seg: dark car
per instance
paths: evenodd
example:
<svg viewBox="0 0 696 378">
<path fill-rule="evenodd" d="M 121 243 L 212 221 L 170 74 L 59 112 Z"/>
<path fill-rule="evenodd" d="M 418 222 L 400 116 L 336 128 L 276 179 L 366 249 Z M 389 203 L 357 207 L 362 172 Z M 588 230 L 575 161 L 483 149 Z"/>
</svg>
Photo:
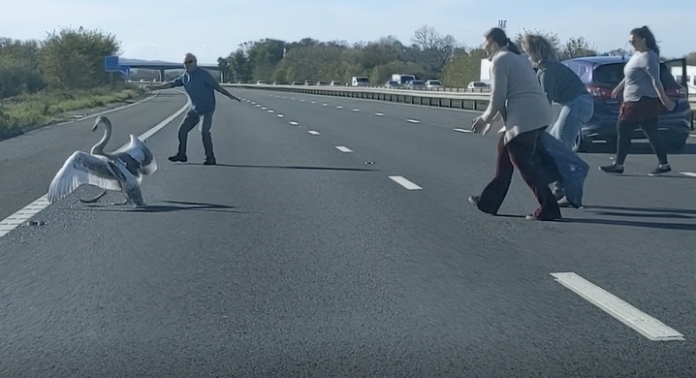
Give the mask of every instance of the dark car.
<svg viewBox="0 0 696 378">
<path fill-rule="evenodd" d="M 562 62 L 576 73 L 585 84 L 594 101 L 594 113 L 591 119 L 583 128 L 577 139 L 575 146 L 575 151 L 587 151 L 594 140 L 605 141 L 615 149 L 617 136 L 616 126 L 619 112 L 620 100 L 612 98 L 611 92 L 624 78 L 624 66 L 630 57 L 614 56 L 593 56 L 568 59 Z M 660 63 L 660 76 L 666 93 L 676 104 L 675 109 L 659 117 L 659 130 L 668 149 L 677 150 L 684 148 L 692 128 L 693 117 L 688 98 L 687 86 L 677 82 L 672 75 L 668 66 L 676 62 L 685 67 L 686 63 L 684 59 L 677 59 Z M 636 128 L 632 135 L 632 139 L 647 139 L 640 128 Z"/>
</svg>

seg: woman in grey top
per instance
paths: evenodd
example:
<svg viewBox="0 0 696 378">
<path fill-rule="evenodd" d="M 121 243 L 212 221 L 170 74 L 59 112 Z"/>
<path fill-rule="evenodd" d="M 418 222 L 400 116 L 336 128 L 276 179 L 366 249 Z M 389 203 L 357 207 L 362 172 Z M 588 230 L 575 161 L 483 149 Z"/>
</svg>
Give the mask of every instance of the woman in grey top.
<svg viewBox="0 0 696 378">
<path fill-rule="evenodd" d="M 552 121 L 552 109 L 536 78 L 535 73 L 528 59 L 522 56 L 515 45 L 500 28 L 493 28 L 484 35 L 483 47 L 490 61 L 491 93 L 488 107 L 482 115 L 473 120 L 472 131 L 482 134 L 487 133 L 495 119 L 502 118 L 504 125 L 497 146 L 497 156 L 495 176 L 479 195 L 469 197 L 469 201 L 484 213 L 496 214 L 501 206 L 509 189 L 515 168 L 519 169 L 520 175 L 535 195 L 540 206 L 525 218 L 532 220 L 553 220 L 561 218 L 559 206 L 551 191 L 534 163 L 534 153 L 540 136 Z"/>
<path fill-rule="evenodd" d="M 665 93 L 660 76 L 659 50 L 654 36 L 647 26 L 631 30 L 629 41 L 636 51 L 624 67 L 624 78 L 612 92 L 612 97 L 618 97 L 623 89 L 623 101 L 621 105 L 617 127 L 618 136 L 616 157 L 613 164 L 599 167 L 603 171 L 611 173 L 623 173 L 624 169 L 623 165 L 631 144 L 631 134 L 636 126 L 640 126 L 647 137 L 659 161 L 657 169 L 653 170 L 649 175 L 655 175 L 672 171 L 667 159 L 666 150 L 658 129 L 658 116 L 674 109 L 676 105 Z"/>
<path fill-rule="evenodd" d="M 539 35 L 527 34 L 522 41 L 522 46 L 529 58 L 538 68 L 537 74 L 541 87 L 546 93 L 549 102 L 556 102 L 562 105 L 558 118 L 548 132 L 555 138 L 572 150 L 576 144 L 578 135 L 581 131 L 581 127 L 591 119 L 594 111 L 594 102 L 587 89 L 577 74 L 565 65 L 559 62 L 554 48 L 548 40 Z M 561 183 L 557 182 L 554 185 L 554 195 L 559 200 L 565 196 Z"/>
</svg>

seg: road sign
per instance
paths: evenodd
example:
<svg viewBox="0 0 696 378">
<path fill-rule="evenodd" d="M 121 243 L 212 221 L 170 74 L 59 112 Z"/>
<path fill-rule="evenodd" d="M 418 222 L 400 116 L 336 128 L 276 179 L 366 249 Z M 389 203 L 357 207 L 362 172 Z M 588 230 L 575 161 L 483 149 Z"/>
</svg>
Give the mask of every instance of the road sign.
<svg viewBox="0 0 696 378">
<path fill-rule="evenodd" d="M 110 72 L 116 72 L 120 71 L 119 66 L 119 57 L 117 56 L 106 56 L 105 59 L 104 63 L 104 67 L 105 71 Z"/>
<path fill-rule="evenodd" d="M 130 68 L 129 66 L 118 66 L 118 71 L 124 76 L 128 77 L 130 74 L 131 69 Z"/>
</svg>

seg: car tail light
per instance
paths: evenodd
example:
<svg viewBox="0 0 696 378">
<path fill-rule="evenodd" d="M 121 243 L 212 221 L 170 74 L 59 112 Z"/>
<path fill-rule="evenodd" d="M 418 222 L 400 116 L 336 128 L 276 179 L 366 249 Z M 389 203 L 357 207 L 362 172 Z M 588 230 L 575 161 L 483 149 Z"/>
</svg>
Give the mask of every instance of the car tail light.
<svg viewBox="0 0 696 378">
<path fill-rule="evenodd" d="M 595 97 L 605 99 L 611 99 L 612 97 L 611 95 L 612 91 L 605 88 L 603 88 L 596 86 L 588 86 L 587 89 L 589 93 L 592 97 Z"/>
<path fill-rule="evenodd" d="M 665 93 L 670 97 L 682 98 L 686 98 L 687 96 L 687 92 L 685 88 L 680 86 L 677 87 L 665 88 Z"/>
</svg>

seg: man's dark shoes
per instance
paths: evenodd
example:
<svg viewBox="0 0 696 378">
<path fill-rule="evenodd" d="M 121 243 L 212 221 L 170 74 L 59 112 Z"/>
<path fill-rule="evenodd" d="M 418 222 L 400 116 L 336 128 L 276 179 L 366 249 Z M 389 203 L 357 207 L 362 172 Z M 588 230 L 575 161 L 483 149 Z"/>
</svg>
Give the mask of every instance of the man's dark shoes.
<svg viewBox="0 0 696 378">
<path fill-rule="evenodd" d="M 216 165 L 216 159 L 214 158 L 210 159 L 206 159 L 204 163 L 202 164 L 207 165 Z"/>
<path fill-rule="evenodd" d="M 180 155 L 179 154 L 172 156 L 168 157 L 168 160 L 172 162 L 185 162 L 187 161 L 187 157 L 184 155 Z"/>
</svg>

